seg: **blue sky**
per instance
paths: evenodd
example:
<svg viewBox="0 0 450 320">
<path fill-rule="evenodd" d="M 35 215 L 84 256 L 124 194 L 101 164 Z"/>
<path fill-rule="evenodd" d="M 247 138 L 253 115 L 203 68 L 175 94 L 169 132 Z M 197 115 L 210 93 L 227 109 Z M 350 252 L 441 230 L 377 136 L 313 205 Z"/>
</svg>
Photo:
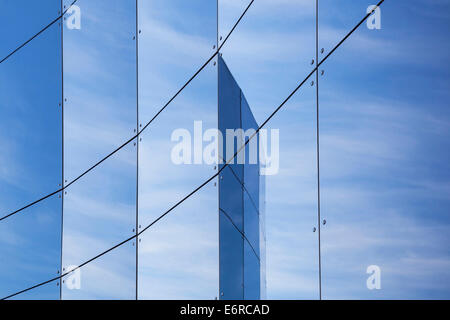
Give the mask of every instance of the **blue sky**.
<svg viewBox="0 0 450 320">
<path fill-rule="evenodd" d="M 327 224 L 322 227 L 322 289 L 324 299 L 448 298 L 450 289 L 449 142 L 450 115 L 447 107 L 449 99 L 448 38 L 450 11 L 447 1 L 404 1 L 386 0 L 381 9 L 382 30 L 368 30 L 364 24 L 320 69 L 326 72 L 319 78 L 321 142 L 321 210 Z M 134 28 L 134 1 L 78 1 L 82 14 L 81 30 L 64 29 L 65 147 L 65 179 L 70 180 L 133 135 L 136 124 L 136 88 Z M 60 32 L 56 24 L 0 66 L 0 191 L 0 211 L 4 214 L 59 187 L 61 170 L 60 51 Z M 280 130 L 280 173 L 266 178 L 267 298 L 318 299 L 317 233 L 311 230 L 317 226 L 315 107 L 315 87 L 308 81 L 268 126 Z M 315 0 L 257 0 L 222 50 L 225 61 L 245 94 L 259 124 L 312 69 L 311 61 L 315 56 Z M 143 298 L 214 298 L 218 293 L 217 190 L 212 183 L 146 233 L 139 244 L 139 296 Z M 139 100 L 140 123 L 145 123 L 213 52 L 216 36 L 216 1 L 140 1 Z M 212 62 L 143 134 L 139 147 L 139 210 L 142 227 L 215 172 L 212 165 L 177 166 L 170 163 L 171 132 L 179 127 L 193 130 L 193 121 L 202 120 L 204 128 L 217 126 L 217 71 Z M 78 264 L 131 235 L 135 218 L 136 152 L 132 143 L 68 189 L 65 196 L 63 265 Z M 58 195 L 0 224 L 1 262 L 0 291 L 1 296 L 55 276 L 59 266 L 60 222 L 61 203 Z M 82 290 L 63 290 L 64 298 L 134 298 L 134 246 L 130 243 L 82 269 Z M 1 3 L 1 57 L 57 16 L 59 1 L 49 1 L 19 9 L 14 0 Z M 327 53 L 361 18 L 372 1 L 320 0 L 319 45 Z M 219 34 L 225 37 L 249 0 L 219 0 Z M 381 290 L 366 289 L 366 267 L 377 264 L 381 269 Z M 22 297 L 58 298 L 59 289 L 54 282 Z"/>
</svg>

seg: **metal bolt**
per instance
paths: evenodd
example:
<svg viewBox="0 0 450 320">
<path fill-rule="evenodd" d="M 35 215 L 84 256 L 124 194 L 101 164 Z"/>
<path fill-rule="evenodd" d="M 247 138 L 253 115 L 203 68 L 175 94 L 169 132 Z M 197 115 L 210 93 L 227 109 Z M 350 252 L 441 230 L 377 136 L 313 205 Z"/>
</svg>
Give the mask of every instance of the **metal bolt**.
<svg viewBox="0 0 450 320">
<path fill-rule="evenodd" d="M 59 286 L 59 282 L 57 282 L 56 285 Z"/>
<path fill-rule="evenodd" d="M 321 74 L 323 77 L 324 74 L 324 70 L 321 70 Z"/>
<path fill-rule="evenodd" d="M 314 86 L 314 81 L 312 81 L 311 84 L 311 86 Z"/>
<path fill-rule="evenodd" d="M 139 34 L 143 31 L 139 30 Z"/>
<path fill-rule="evenodd" d="M 321 48 L 321 54 L 325 53 L 324 52 L 324 48 Z"/>
<path fill-rule="evenodd" d="M 316 232 L 316 227 L 313 227 L 313 232 Z"/>
<path fill-rule="evenodd" d="M 139 225 L 139 228 L 141 228 L 141 225 Z"/>
<path fill-rule="evenodd" d="M 323 225 L 326 225 L 326 220 L 324 219 L 323 221 Z"/>
<path fill-rule="evenodd" d="M 213 49 L 217 48 L 215 47 L 217 46 L 213 45 Z"/>
<path fill-rule="evenodd" d="M 133 36 L 133 40 L 137 39 L 135 38 L 137 37 Z"/>
<path fill-rule="evenodd" d="M 213 63 L 214 67 L 216 64 L 215 60 Z"/>
<path fill-rule="evenodd" d="M 312 58 L 311 65 L 313 65 L 315 61 L 314 58 L 313 60 Z"/>
</svg>

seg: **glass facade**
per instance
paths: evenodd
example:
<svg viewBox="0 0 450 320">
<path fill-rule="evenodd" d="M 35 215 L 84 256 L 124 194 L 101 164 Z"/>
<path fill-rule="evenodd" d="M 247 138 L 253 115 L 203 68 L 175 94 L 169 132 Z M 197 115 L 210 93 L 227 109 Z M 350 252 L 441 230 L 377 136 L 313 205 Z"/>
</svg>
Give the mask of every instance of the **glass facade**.
<svg viewBox="0 0 450 320">
<path fill-rule="evenodd" d="M 27 5 L 11 0 L 2 0 L 0 8 L 0 298 L 53 279 L 12 299 L 401 299 L 448 298 L 450 294 L 449 154 L 448 70 L 449 51 L 447 37 L 449 4 L 386 1 L 334 51 L 334 47 L 373 9 L 371 0 L 277 1 L 260 0 L 172 0 L 67 0 L 29 1 Z M 260 124 L 265 126 L 240 152 L 229 166 L 224 165 Z M 228 148 L 227 129 L 233 129 L 232 148 Z M 289 95 L 304 80 L 298 92 Z M 81 264 L 77 273 L 67 273 Z"/>
</svg>

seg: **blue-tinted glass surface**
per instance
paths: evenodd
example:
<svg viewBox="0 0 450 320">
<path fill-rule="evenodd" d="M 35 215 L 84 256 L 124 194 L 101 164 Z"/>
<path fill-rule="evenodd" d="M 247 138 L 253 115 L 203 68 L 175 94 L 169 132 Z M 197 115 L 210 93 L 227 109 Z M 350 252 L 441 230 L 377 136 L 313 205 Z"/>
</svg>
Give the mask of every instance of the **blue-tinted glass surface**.
<svg viewBox="0 0 450 320">
<path fill-rule="evenodd" d="M 258 210 L 260 193 L 259 186 L 260 165 L 259 154 L 259 140 L 258 142 L 259 134 L 254 134 L 256 135 L 250 140 L 245 148 L 245 152 L 244 177 L 243 181 L 245 190 L 255 204 L 256 210 Z M 246 143 L 259 127 L 258 126 L 244 95 L 242 93 L 241 98 L 242 128 L 245 132 L 244 140 Z"/>
<path fill-rule="evenodd" d="M 227 149 L 228 138 L 227 131 L 241 129 L 241 90 L 234 79 L 232 74 L 221 57 L 219 57 L 219 76 L 218 80 L 219 84 L 219 129 L 224 139 L 222 154 L 223 162 L 229 162 L 229 164 L 221 173 L 219 179 L 219 207 L 227 213 L 241 232 L 243 232 L 243 203 L 242 184 L 244 180 L 243 168 L 243 164 L 238 164 L 238 156 L 233 157 L 239 148 L 240 136 L 236 137 L 232 136 L 233 148 Z M 223 164 L 218 167 L 222 168 Z"/>
<path fill-rule="evenodd" d="M 136 111 L 136 43 L 135 39 L 136 19 L 135 1 L 95 1 L 79 0 L 76 4 L 79 8 L 79 28 L 75 27 L 76 13 L 66 13 L 64 23 L 64 172 L 66 183 L 71 181 L 133 136 L 137 128 Z M 136 163 L 137 154 L 136 141 L 132 141 L 119 151 L 66 189 L 64 197 L 63 265 L 66 269 L 84 262 L 134 234 L 136 226 Z M 130 242 L 81 269 L 81 283 L 79 287 L 64 283 L 63 290 L 63 299 L 134 299 L 136 295 L 136 245 Z M 71 1 L 65 1 L 66 7 Z"/>
<path fill-rule="evenodd" d="M 227 130 L 233 130 L 242 129 L 241 108 L 241 91 L 233 76 L 222 57 L 219 56 L 219 62 L 218 69 L 219 75 L 218 79 L 219 87 L 219 101 L 219 129 L 223 136 L 224 142 L 221 156 L 224 162 L 229 162 L 229 164 L 240 181 L 243 182 L 243 170 L 242 161 L 244 152 L 240 153 L 234 157 L 240 146 L 242 146 L 242 137 L 237 133 L 229 142 L 229 143 L 233 142 L 233 148 L 227 149 L 227 144 L 226 142 L 228 138 Z"/>
<path fill-rule="evenodd" d="M 267 283 L 266 270 L 266 235 L 265 212 L 265 176 L 260 174 L 260 186 L 259 209 L 259 239 L 260 247 L 259 251 L 260 269 L 260 299 L 267 299 L 267 286 L 266 281 Z"/>
<path fill-rule="evenodd" d="M 236 129 L 241 128 L 241 91 L 228 67 L 222 57 L 219 57 L 219 80 L 219 106 L 221 113 L 219 119 L 219 128 L 224 136 L 226 133 L 226 129 Z M 234 154 L 228 156 L 227 160 L 231 158 Z"/>
<path fill-rule="evenodd" d="M 40 31 L 47 26 L 60 15 L 61 0 L 33 1 L 28 1 L 25 3 L 21 3 L 15 0 L 3 0 L 0 4 L 0 20 L 2 23 L 2 27 L 0 30 L 0 39 L 2 39 L 0 46 L 0 60 L 4 58 L 14 50 Z M 58 25 L 57 21 L 54 25 Z"/>
<path fill-rule="evenodd" d="M 323 262 L 323 298 L 336 299 L 356 298 L 361 299 L 446 299 L 449 294 L 450 272 L 448 266 L 450 259 L 448 247 L 450 224 L 448 216 L 450 205 L 448 186 L 450 173 L 448 165 L 449 153 L 448 125 L 450 117 L 448 109 L 449 94 L 448 85 L 449 67 L 448 29 L 450 22 L 448 15 L 449 5 L 445 3 L 385 1 L 380 9 L 381 29 L 369 29 L 366 22 L 322 65 L 326 73 L 320 82 L 321 134 L 322 214 L 327 223 L 322 228 Z M 333 1 L 320 0 L 320 45 L 327 52 L 360 21 L 374 1 L 342 1 L 339 7 Z M 376 276 L 371 265 L 379 268 L 380 288 L 367 286 L 368 277 Z"/>
<path fill-rule="evenodd" d="M 0 294 L 2 298 L 14 293 L 33 286 L 58 276 L 60 267 L 61 241 L 61 198 L 56 195 L 44 201 L 21 212 L 19 216 L 3 221 L 0 226 L 2 247 L 0 253 L 2 260 L 0 267 Z M 58 300 L 60 295 L 59 281 L 55 281 L 50 284 L 39 289 L 29 291 L 24 295 L 16 296 L 12 299 L 29 299 Z"/>
<path fill-rule="evenodd" d="M 259 256 L 260 255 L 259 251 L 260 245 L 260 229 L 259 214 L 255 206 L 255 203 L 250 198 L 245 190 L 243 193 L 244 209 L 244 233 L 247 239 L 255 251 L 255 254 Z"/>
<path fill-rule="evenodd" d="M 0 65 L 0 143 L 2 147 L 0 158 L 0 215 L 4 216 L 60 188 L 62 176 L 62 138 L 61 87 L 61 41 L 60 27 L 55 24 Z M 0 227 L 0 256 L 2 261 L 0 265 L 0 289 L 2 297 L 56 276 L 60 266 L 61 222 L 61 202 L 60 195 L 55 195 L 1 222 Z M 55 282 L 41 290 L 28 293 L 24 298 L 59 299 L 59 288 Z M 7 41 L 0 46 L 6 46 Z"/>
<path fill-rule="evenodd" d="M 217 232 L 218 228 L 217 207 L 217 188 L 209 184 L 171 212 L 139 237 L 139 299 L 187 299 L 196 300 L 200 299 L 213 300 L 218 298 L 218 259 L 219 249 Z"/>
<path fill-rule="evenodd" d="M 139 153 L 139 224 L 143 227 L 151 223 L 216 172 L 218 152 L 214 147 L 217 143 L 217 60 L 212 60 L 157 117 L 145 130 L 138 141 Z M 139 257 L 138 295 L 140 299 L 215 299 L 219 293 L 218 240 L 218 179 L 207 184 L 196 194 L 160 220 L 141 237 L 139 244 Z M 215 52 L 217 26 L 216 11 L 216 1 L 195 0 L 191 1 L 157 1 L 139 1 L 139 89 L 139 121 L 144 127 L 157 113 Z"/>
<path fill-rule="evenodd" d="M 220 213 L 219 220 L 220 230 L 219 235 L 220 269 L 220 300 L 227 300 L 244 299 L 244 241 L 245 241 L 242 235 L 234 225 L 233 225 L 228 217 L 222 213 Z"/>
<path fill-rule="evenodd" d="M 261 299 L 261 288 L 260 284 L 261 278 L 260 264 L 259 257 L 255 253 L 254 248 L 252 248 L 248 242 L 244 241 L 244 300 L 257 300 Z"/>
<path fill-rule="evenodd" d="M 243 188 L 235 173 L 233 172 L 234 168 L 228 166 L 220 173 L 219 184 L 219 199 L 220 209 L 224 210 L 230 217 L 233 221 L 233 222 L 240 231 L 243 232 Z"/>
<path fill-rule="evenodd" d="M 139 11 L 139 28 L 141 32 L 139 36 L 139 56 L 140 116 L 143 121 L 149 121 L 155 114 L 215 52 L 217 32 L 217 13 L 216 1 L 194 0 L 189 2 L 180 0 L 169 1 L 163 0 L 155 0 L 151 1 L 138 1 Z M 208 79 L 211 83 L 210 93 L 216 95 L 217 79 Z M 198 93 L 197 101 L 201 104 L 205 102 L 204 98 Z M 209 106 L 211 112 L 218 107 Z M 213 62 L 205 70 L 213 68 Z"/>
<path fill-rule="evenodd" d="M 251 137 L 257 128 L 254 118 L 243 93 L 222 58 L 219 58 L 219 128 L 224 133 L 228 130 L 242 130 L 246 132 L 232 136 L 234 146 L 233 150 L 225 145 L 223 146 L 224 157 L 230 160 L 238 150 L 240 154 L 221 172 L 219 180 L 219 206 L 220 214 L 228 220 L 220 218 L 219 232 L 220 236 L 220 267 L 221 291 L 229 291 L 227 297 L 220 295 L 224 299 L 242 299 L 241 292 L 245 299 L 260 299 L 260 274 L 261 276 L 259 261 L 255 264 L 254 260 L 259 258 L 259 240 L 260 230 L 258 209 L 259 203 L 259 170 L 257 138 L 256 134 L 247 146 L 241 150 L 243 143 Z M 243 242 L 237 241 L 235 231 L 239 231 L 244 238 Z M 229 278 L 236 279 L 240 277 L 245 283 L 240 283 L 233 281 L 226 285 Z M 253 257 L 246 252 L 247 247 L 251 248 Z M 243 252 L 243 256 L 237 255 L 234 251 Z M 231 223 L 235 230 L 229 229 Z M 250 194 L 257 200 L 253 201 Z M 226 154 L 230 149 L 232 154 Z M 229 135 L 225 134 L 228 140 Z M 226 141 L 227 145 L 231 141 Z"/>
<path fill-rule="evenodd" d="M 265 126 L 267 139 L 264 150 L 268 154 L 265 163 L 261 163 L 262 174 L 267 176 L 267 236 L 270 240 L 267 247 L 267 260 L 268 270 L 274 270 L 267 275 L 268 298 L 277 299 L 314 299 L 319 297 L 318 282 L 318 243 L 317 234 L 312 231 L 317 225 L 317 190 L 315 106 L 316 87 L 311 78 Z M 254 1 L 251 6 L 221 50 L 223 57 L 245 96 L 257 123 L 263 123 L 269 116 L 291 92 L 314 68 L 315 52 L 315 1 Z M 223 42 L 231 28 L 250 1 L 231 1 L 219 0 L 219 33 Z"/>
</svg>

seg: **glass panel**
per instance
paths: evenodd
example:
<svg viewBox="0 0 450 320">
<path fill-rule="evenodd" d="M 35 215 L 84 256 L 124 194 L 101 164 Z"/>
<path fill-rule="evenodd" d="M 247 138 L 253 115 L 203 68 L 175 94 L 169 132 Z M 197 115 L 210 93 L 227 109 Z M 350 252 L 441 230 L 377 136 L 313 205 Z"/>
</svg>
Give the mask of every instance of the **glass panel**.
<svg viewBox="0 0 450 320">
<path fill-rule="evenodd" d="M 136 182 L 135 178 L 136 168 L 136 147 L 132 144 L 126 147 L 68 188 L 64 198 L 64 220 L 63 265 L 66 270 L 72 266 L 76 266 L 104 251 L 134 234 L 135 220 Z M 136 250 L 131 241 L 120 249 L 106 255 L 101 261 L 89 264 L 81 269 L 81 287 L 63 285 L 63 299 L 135 299 Z"/>
<path fill-rule="evenodd" d="M 139 147 L 139 224 L 143 227 L 149 224 L 215 173 L 218 154 L 207 147 L 217 143 L 217 63 L 211 62 L 148 127 L 140 136 Z M 217 187 L 212 183 L 203 188 L 201 197 L 191 201 L 196 205 L 183 205 L 145 233 L 139 248 L 139 269 L 138 286 L 139 298 L 212 299 L 218 296 L 219 275 L 218 260 L 218 222 Z M 214 52 L 217 30 L 215 1 L 167 1 L 139 1 L 139 26 L 142 31 L 139 37 L 139 120 L 141 129 L 206 61 Z"/>
<path fill-rule="evenodd" d="M 207 299 L 212 300 L 217 298 L 218 290 L 218 274 L 217 213 L 217 190 L 211 181 L 204 188 L 180 205 L 142 234 L 139 240 L 139 299 Z M 167 208 L 173 205 L 168 203 Z"/>
<path fill-rule="evenodd" d="M 230 218 L 221 211 L 219 218 L 220 231 L 219 235 L 220 257 L 220 300 L 235 300 L 244 299 L 244 250 L 244 238 Z"/>
<path fill-rule="evenodd" d="M 259 151 L 258 140 L 259 136 L 257 135 L 247 144 L 245 151 L 245 156 L 244 177 L 243 181 L 245 190 L 256 209 L 258 211 L 259 204 L 260 188 L 259 190 L 260 177 L 259 179 L 260 172 Z M 248 141 L 252 134 L 256 132 L 258 126 L 254 118 L 250 108 L 244 96 L 242 96 L 241 108 L 242 112 L 242 128 L 245 132 L 244 141 Z"/>
<path fill-rule="evenodd" d="M 259 254 L 260 249 L 259 218 L 259 214 L 256 207 L 255 209 L 253 199 L 252 201 L 245 190 L 244 190 L 243 194 L 244 198 L 244 227 L 245 231 L 244 232 L 246 239 L 249 243 L 254 251 L 254 254 L 259 258 L 260 252 Z"/>
<path fill-rule="evenodd" d="M 259 234 L 260 232 L 259 238 L 260 242 L 259 246 L 260 250 L 260 254 L 259 258 L 260 262 L 260 299 L 267 299 L 267 287 L 266 264 L 266 236 L 265 213 L 265 179 L 265 175 L 260 175 L 260 185 L 259 190 L 260 188 L 259 207 L 259 228 L 260 226 Z"/>
<path fill-rule="evenodd" d="M 0 223 L 0 241 L 1 245 L 0 254 L 2 261 L 0 265 L 0 294 L 2 298 L 58 276 L 60 263 L 61 246 L 61 198 L 56 195 L 26 210 Z M 11 299 L 24 299 L 57 300 L 60 296 L 59 281 L 55 281 L 50 284 L 14 297 Z"/>
<path fill-rule="evenodd" d="M 58 189 L 61 182 L 62 162 L 62 115 L 60 106 L 61 98 L 61 38 L 60 27 L 55 24 L 0 65 L 0 144 L 2 148 L 0 155 L 0 216 L 4 216 Z M 6 296 L 56 276 L 60 266 L 61 224 L 61 202 L 60 195 L 55 195 L 0 222 L 0 296 Z M 59 299 L 59 287 L 54 283 L 40 290 L 27 294 L 25 298 Z"/>
<path fill-rule="evenodd" d="M 76 300 L 81 299 L 85 300 L 116 299 L 130 300 L 135 299 L 136 287 L 135 277 L 136 272 L 135 259 L 135 241 L 132 240 L 128 242 L 69 274 L 63 278 L 62 288 L 63 292 L 62 298 L 66 300 Z M 89 237 L 85 235 L 89 232 L 85 232 L 80 236 L 76 235 L 70 238 L 67 238 L 64 244 L 64 272 L 68 272 L 78 264 L 82 263 L 114 245 L 124 240 L 134 233 L 130 231 L 125 236 L 123 230 L 108 230 L 104 227 L 105 223 L 99 226 L 106 232 L 109 231 L 108 235 L 101 234 L 95 237 Z M 130 224 L 126 220 L 125 224 Z M 111 214 L 118 214 L 114 212 Z"/>
<path fill-rule="evenodd" d="M 154 0 L 150 1 L 139 1 L 139 28 L 141 32 L 139 39 L 139 59 L 140 117 L 143 123 L 149 121 L 160 109 L 210 57 L 214 54 L 217 35 L 217 14 L 216 1 L 194 0 L 190 1 L 176 0 L 171 1 L 161 0 Z M 199 99 L 199 104 L 204 102 Z M 170 109 L 175 109 L 171 105 Z"/>
<path fill-rule="evenodd" d="M 266 166 L 267 200 L 267 299 L 315 299 L 319 297 L 318 282 L 318 235 L 311 230 L 317 225 L 316 129 L 315 125 L 316 107 L 316 87 L 309 82 L 301 89 L 266 126 L 268 141 L 265 151 L 273 158 L 273 162 Z M 315 1 L 255 1 L 222 49 L 222 55 L 243 93 L 253 113 L 257 123 L 262 123 L 272 112 L 311 71 L 314 66 L 310 64 L 315 57 Z M 223 40 L 250 1 L 235 1 L 219 0 L 219 33 Z M 270 129 L 279 130 L 279 140 L 277 140 L 277 132 Z M 261 266 L 264 275 L 264 260 Z"/>
<path fill-rule="evenodd" d="M 2 39 L 0 46 L 0 61 L 4 58 L 19 46 L 47 26 L 60 15 L 61 0 L 33 1 L 28 1 L 26 5 L 15 0 L 2 0 L 0 4 L 0 20 L 2 23 L 2 27 L 0 30 L 0 39 Z M 54 23 L 57 27 L 58 22 Z"/>
<path fill-rule="evenodd" d="M 244 241 L 244 300 L 258 300 L 261 298 L 260 285 L 261 278 L 260 277 L 260 264 L 259 257 L 256 256 L 254 249 L 247 241 Z"/>
<path fill-rule="evenodd" d="M 450 116 L 448 108 L 449 95 L 448 84 L 449 71 L 446 63 L 449 58 L 447 45 L 449 18 L 442 13 L 450 9 L 449 4 L 425 2 L 418 3 L 397 1 L 386 1 L 381 7 L 381 29 L 369 29 L 364 23 L 322 67 L 326 71 L 320 82 L 321 134 L 322 214 L 327 223 L 323 228 L 323 292 L 326 299 L 446 299 L 449 295 L 450 271 L 448 267 L 450 257 L 448 248 L 450 227 L 447 213 L 450 207 L 448 184 L 450 173 L 448 169 L 449 150 L 448 127 Z M 331 0 L 321 2 L 320 41 L 326 52 L 331 48 L 328 44 L 329 31 L 340 30 L 332 40 L 337 43 L 343 35 L 356 25 L 366 13 L 369 1 L 342 1 L 339 7 Z"/>
<path fill-rule="evenodd" d="M 81 14 L 80 28 L 64 26 L 64 133 L 65 179 L 67 184 L 134 135 L 137 126 L 136 115 L 136 44 L 135 40 L 136 20 L 135 1 L 94 1 L 80 0 L 76 2 Z M 66 189 L 64 201 L 63 266 L 78 265 L 132 235 L 136 226 L 136 166 L 137 154 L 136 141 L 133 141 Z M 63 286 L 63 299 L 136 299 L 136 247 L 130 243 L 96 263 L 87 266 L 81 270 L 81 287 Z M 67 15 L 65 21 L 69 22 L 76 17 Z"/>
<path fill-rule="evenodd" d="M 243 165 L 231 165 L 226 168 L 221 172 L 220 177 L 220 188 L 224 189 L 219 193 L 220 209 L 224 211 L 233 221 L 233 222 L 239 230 L 239 231 L 244 232 L 243 209 L 243 190 L 242 183 L 239 176 L 236 173 L 236 169 L 240 167 L 242 169 Z"/>
</svg>

